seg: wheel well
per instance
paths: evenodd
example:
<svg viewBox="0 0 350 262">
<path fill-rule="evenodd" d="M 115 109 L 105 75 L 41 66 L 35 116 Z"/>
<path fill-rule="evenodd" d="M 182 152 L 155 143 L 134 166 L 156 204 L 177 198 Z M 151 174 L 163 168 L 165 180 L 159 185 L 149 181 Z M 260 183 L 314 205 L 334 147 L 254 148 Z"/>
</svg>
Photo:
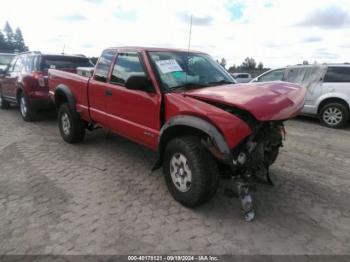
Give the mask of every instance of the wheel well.
<svg viewBox="0 0 350 262">
<path fill-rule="evenodd" d="M 16 92 L 16 99 L 19 104 L 20 96 L 23 92 L 24 92 L 22 88 L 23 87 L 19 87 Z"/>
<path fill-rule="evenodd" d="M 344 100 L 340 98 L 328 98 L 324 100 L 319 104 L 318 111 L 318 115 L 322 109 L 326 104 L 333 103 L 339 103 L 343 105 L 349 110 L 349 106 L 347 102 Z"/>
<path fill-rule="evenodd" d="M 160 143 L 164 145 L 165 145 L 173 138 L 182 136 L 189 135 L 197 136 L 203 139 L 207 139 L 209 137 L 207 133 L 204 132 L 199 129 L 189 126 L 182 125 L 178 125 L 167 129 L 162 136 L 161 139 Z"/>
<path fill-rule="evenodd" d="M 169 128 L 163 133 L 159 142 L 159 159 L 161 163 L 163 160 L 163 154 L 165 149 L 168 142 L 173 139 L 179 137 L 189 135 L 198 137 L 205 141 L 209 138 L 209 135 L 201 130 L 194 127 L 183 125 L 177 125 Z"/>
<path fill-rule="evenodd" d="M 55 104 L 58 109 L 60 106 L 61 105 L 68 102 L 68 99 L 66 95 L 63 91 L 59 90 L 57 90 L 55 94 Z"/>
</svg>

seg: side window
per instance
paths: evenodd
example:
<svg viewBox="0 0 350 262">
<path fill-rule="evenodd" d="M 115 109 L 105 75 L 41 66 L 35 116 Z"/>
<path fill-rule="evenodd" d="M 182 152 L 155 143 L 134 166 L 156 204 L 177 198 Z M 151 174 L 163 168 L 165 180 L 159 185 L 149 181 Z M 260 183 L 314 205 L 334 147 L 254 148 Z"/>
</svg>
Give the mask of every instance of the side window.
<svg viewBox="0 0 350 262">
<path fill-rule="evenodd" d="M 350 67 L 329 67 L 325 76 L 324 81 L 325 82 L 350 82 Z"/>
<path fill-rule="evenodd" d="M 107 79 L 110 67 L 112 63 L 113 57 L 115 53 L 115 51 L 111 50 L 105 50 L 102 54 L 96 66 L 94 77 L 95 80 L 98 81 L 103 82 L 107 82 Z"/>
<path fill-rule="evenodd" d="M 41 56 L 34 56 L 33 59 L 33 69 L 31 70 L 35 71 L 39 71 L 42 70 L 41 65 Z"/>
<path fill-rule="evenodd" d="M 279 81 L 283 79 L 284 71 L 284 69 L 278 69 L 280 70 L 275 70 L 270 72 L 265 75 L 261 76 L 258 80 L 258 82 L 276 81 Z"/>
<path fill-rule="evenodd" d="M 23 57 L 19 57 L 17 60 L 15 65 L 14 66 L 13 72 L 20 72 L 22 70 L 23 66 L 23 59 L 24 59 Z"/>
<path fill-rule="evenodd" d="M 117 57 L 116 62 L 114 66 L 110 82 L 113 84 L 124 85 L 128 79 L 131 75 L 137 75 L 141 76 L 146 75 L 137 52 L 129 52 L 127 53 L 119 53 Z"/>
<path fill-rule="evenodd" d="M 23 61 L 23 68 L 25 72 L 31 72 L 33 67 L 33 61 L 34 57 L 33 56 L 29 56 L 29 55 L 25 57 Z"/>
<path fill-rule="evenodd" d="M 9 65 L 7 69 L 8 72 L 13 72 L 14 70 L 15 65 L 18 59 L 19 58 L 14 58 Z"/>
</svg>

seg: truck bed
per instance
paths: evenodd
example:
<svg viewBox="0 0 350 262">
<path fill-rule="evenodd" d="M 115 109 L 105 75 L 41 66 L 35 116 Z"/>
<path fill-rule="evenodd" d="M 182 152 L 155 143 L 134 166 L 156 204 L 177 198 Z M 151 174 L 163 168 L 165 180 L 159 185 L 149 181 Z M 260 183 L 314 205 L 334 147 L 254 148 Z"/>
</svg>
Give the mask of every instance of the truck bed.
<svg viewBox="0 0 350 262">
<path fill-rule="evenodd" d="M 48 80 L 50 97 L 54 102 L 55 98 L 55 93 L 56 89 L 60 86 L 64 86 L 69 87 L 69 89 L 73 94 L 74 99 L 75 97 L 75 102 L 76 110 L 81 116 L 85 120 L 90 122 L 90 117 L 88 107 L 89 109 L 88 90 L 88 84 L 91 78 L 83 76 L 77 74 L 54 69 L 49 69 L 49 75 Z"/>
</svg>

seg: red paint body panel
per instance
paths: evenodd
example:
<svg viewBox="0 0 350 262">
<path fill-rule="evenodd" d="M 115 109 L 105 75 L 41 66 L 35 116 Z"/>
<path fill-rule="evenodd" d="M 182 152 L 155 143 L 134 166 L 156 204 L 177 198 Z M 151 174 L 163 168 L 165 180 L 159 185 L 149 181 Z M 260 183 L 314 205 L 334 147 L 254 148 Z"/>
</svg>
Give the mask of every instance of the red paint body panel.
<svg viewBox="0 0 350 262">
<path fill-rule="evenodd" d="M 230 148 L 234 148 L 240 141 L 246 137 L 251 134 L 251 129 L 241 120 L 235 116 L 223 110 L 211 105 L 201 101 L 188 97 L 187 97 L 180 93 L 170 93 L 165 95 L 165 104 L 166 120 L 169 121 L 173 117 L 179 115 L 190 115 L 199 117 L 207 120 L 216 127 L 223 135 L 229 147 Z"/>
<path fill-rule="evenodd" d="M 186 92 L 186 95 L 191 97 L 233 106 L 248 111 L 255 116 L 256 119 L 260 121 L 283 120 L 290 118 L 296 115 L 303 107 L 305 99 L 306 89 L 294 84 L 283 82 L 268 82 L 266 83 L 240 84 L 234 85 L 227 85 L 193 90 Z"/>
<path fill-rule="evenodd" d="M 63 84 L 69 87 L 74 96 L 76 104 L 75 104 L 77 112 L 79 112 L 84 120 L 89 121 L 91 120 L 88 108 L 88 86 L 89 78 L 84 77 L 76 74 L 59 70 L 54 69 L 50 69 L 49 81 L 50 97 L 54 102 L 54 98 L 55 90 L 59 84 Z"/>
<path fill-rule="evenodd" d="M 161 93 L 160 86 L 145 51 L 173 51 L 175 50 L 135 47 L 111 48 L 115 53 L 106 84 L 101 82 L 74 74 L 55 70 L 49 70 L 49 82 L 50 94 L 54 99 L 55 90 L 59 84 L 64 84 L 70 89 L 76 101 L 76 108 L 84 120 L 97 123 L 119 134 L 154 150 L 158 148 L 159 135 L 163 124 L 169 122 L 172 117 L 187 115 L 196 116 L 206 120 L 216 127 L 226 140 L 228 147 L 232 149 L 252 132 L 245 122 L 234 115 L 206 102 L 210 101 L 237 107 L 248 111 L 261 121 L 284 120 L 294 116 L 303 106 L 305 94 L 305 89 L 292 84 L 280 83 L 222 86 L 198 89 L 182 93 Z M 125 87 L 109 83 L 112 69 L 119 51 L 136 51 L 141 52 L 144 64 L 155 89 L 155 93 L 149 93 L 142 91 L 125 89 Z M 105 95 L 108 90 L 109 96 Z"/>
</svg>

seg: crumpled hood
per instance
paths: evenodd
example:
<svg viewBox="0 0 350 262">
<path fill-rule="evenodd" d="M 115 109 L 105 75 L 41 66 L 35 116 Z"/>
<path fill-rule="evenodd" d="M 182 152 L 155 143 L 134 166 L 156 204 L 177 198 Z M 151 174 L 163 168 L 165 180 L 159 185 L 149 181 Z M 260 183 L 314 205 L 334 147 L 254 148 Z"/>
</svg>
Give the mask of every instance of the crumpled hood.
<svg viewBox="0 0 350 262">
<path fill-rule="evenodd" d="M 224 104 L 230 106 L 245 110 L 251 113 L 258 121 L 284 120 L 296 116 L 301 109 L 303 108 L 306 94 L 306 89 L 295 84 L 284 82 L 267 82 L 265 83 L 255 83 L 245 84 L 225 85 L 192 90 L 184 92 L 184 95 L 201 100 Z"/>
</svg>

